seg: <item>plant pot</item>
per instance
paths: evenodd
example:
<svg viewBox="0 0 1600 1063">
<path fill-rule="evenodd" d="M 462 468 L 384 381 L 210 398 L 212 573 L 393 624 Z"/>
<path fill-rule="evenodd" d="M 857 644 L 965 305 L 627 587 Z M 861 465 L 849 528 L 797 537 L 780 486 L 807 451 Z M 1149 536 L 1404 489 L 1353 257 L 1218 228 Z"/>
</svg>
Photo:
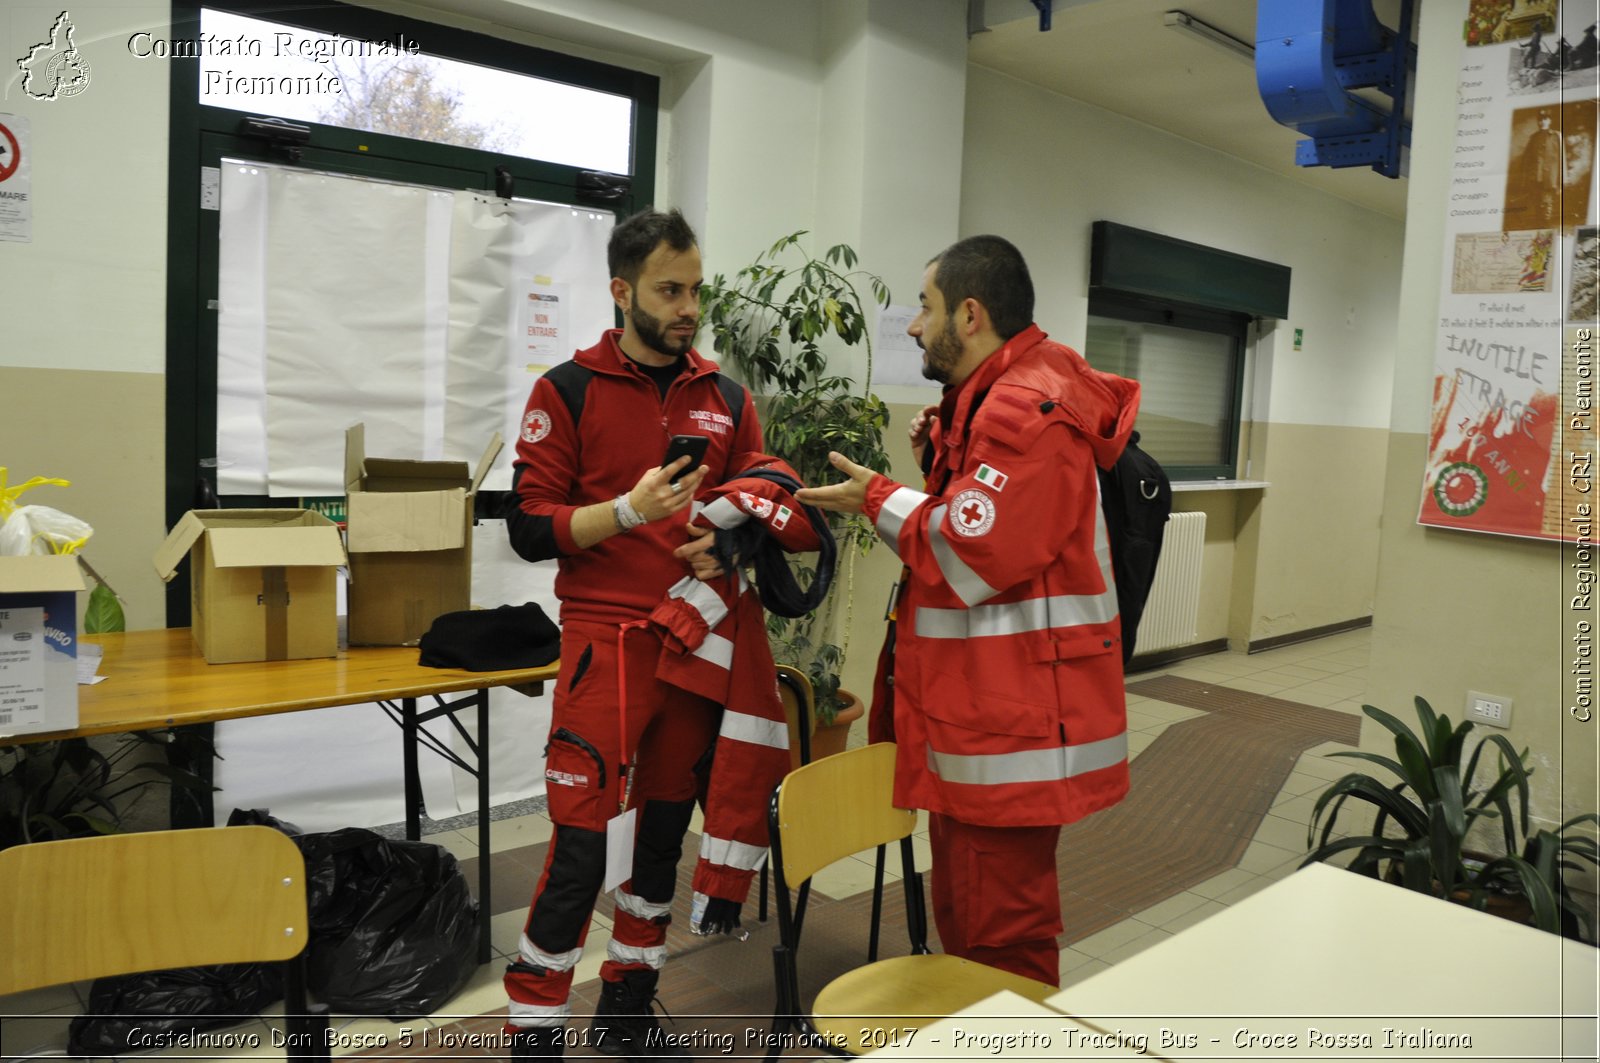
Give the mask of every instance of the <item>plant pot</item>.
<svg viewBox="0 0 1600 1063">
<path fill-rule="evenodd" d="M 855 694 L 841 688 L 838 692 L 840 698 L 846 702 L 831 724 L 817 724 L 811 739 L 811 755 L 813 761 L 846 750 L 850 728 L 855 721 L 864 715 L 864 704 Z"/>
<path fill-rule="evenodd" d="M 1484 911 L 1488 914 L 1524 925 L 1532 924 L 1533 919 L 1531 902 L 1522 894 L 1501 894 L 1493 892 L 1486 894 Z M 1471 892 L 1467 889 L 1461 888 L 1453 891 L 1447 899 L 1452 903 L 1470 906 Z M 1404 888 L 1397 863 L 1391 861 L 1383 878 L 1390 883 Z M 1442 894 L 1441 884 L 1435 879 L 1432 883 L 1432 895 L 1439 898 Z M 1489 857 L 1468 852 L 1468 856 L 1487 864 Z"/>
</svg>

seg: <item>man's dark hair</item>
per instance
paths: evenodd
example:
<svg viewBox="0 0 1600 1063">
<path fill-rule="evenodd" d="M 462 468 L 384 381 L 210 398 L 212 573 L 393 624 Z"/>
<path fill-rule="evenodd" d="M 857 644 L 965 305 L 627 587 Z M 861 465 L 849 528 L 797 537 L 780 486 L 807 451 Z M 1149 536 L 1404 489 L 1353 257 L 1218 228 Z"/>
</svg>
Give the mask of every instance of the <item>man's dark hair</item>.
<svg viewBox="0 0 1600 1063">
<path fill-rule="evenodd" d="M 993 235 L 979 235 L 959 240 L 931 261 L 936 264 L 934 282 L 942 294 L 947 314 L 968 297 L 985 306 L 996 333 L 1004 341 L 1026 329 L 1033 322 L 1034 292 L 1028 268 L 1019 250 L 1004 238 Z"/>
<path fill-rule="evenodd" d="M 698 244 L 694 232 L 677 208 L 662 212 L 647 208 L 617 224 L 610 235 L 607 252 L 610 275 L 625 280 L 631 285 L 636 284 L 648 256 L 663 242 L 675 252 L 683 253 Z"/>
</svg>

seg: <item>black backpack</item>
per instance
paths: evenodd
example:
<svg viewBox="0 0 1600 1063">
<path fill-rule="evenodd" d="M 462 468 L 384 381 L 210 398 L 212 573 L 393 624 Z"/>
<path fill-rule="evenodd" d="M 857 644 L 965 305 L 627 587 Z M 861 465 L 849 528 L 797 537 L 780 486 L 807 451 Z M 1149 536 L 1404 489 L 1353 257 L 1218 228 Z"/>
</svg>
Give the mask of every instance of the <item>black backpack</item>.
<svg viewBox="0 0 1600 1063">
<path fill-rule="evenodd" d="M 1160 464 L 1138 446 L 1139 434 L 1136 430 L 1111 470 L 1099 470 L 1102 507 L 1107 526 L 1122 629 L 1123 663 L 1127 664 L 1134 654 L 1136 633 L 1151 588 L 1172 504 L 1171 482 Z"/>
</svg>

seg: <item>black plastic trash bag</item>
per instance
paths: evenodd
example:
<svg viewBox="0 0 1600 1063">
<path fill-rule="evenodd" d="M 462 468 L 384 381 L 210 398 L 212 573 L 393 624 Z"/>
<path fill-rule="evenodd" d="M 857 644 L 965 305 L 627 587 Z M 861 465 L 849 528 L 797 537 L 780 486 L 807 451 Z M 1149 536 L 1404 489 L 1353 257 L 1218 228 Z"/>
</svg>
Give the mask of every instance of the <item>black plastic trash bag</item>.
<svg viewBox="0 0 1600 1063">
<path fill-rule="evenodd" d="M 296 838 L 307 863 L 311 933 L 307 978 L 312 993 L 335 1012 L 382 1015 L 396 1020 L 431 1015 L 462 989 L 475 971 L 478 936 L 477 904 L 454 856 L 439 846 L 423 842 L 391 841 L 369 830 L 351 828 Z"/>
<path fill-rule="evenodd" d="M 74 1056 L 115 1057 L 138 1051 L 190 1047 L 195 1033 L 219 1029 L 254 1019 L 260 1011 L 283 996 L 282 965 L 245 963 L 149 972 L 97 979 L 92 983 L 86 1013 L 70 1020 L 68 1053 Z"/>
</svg>

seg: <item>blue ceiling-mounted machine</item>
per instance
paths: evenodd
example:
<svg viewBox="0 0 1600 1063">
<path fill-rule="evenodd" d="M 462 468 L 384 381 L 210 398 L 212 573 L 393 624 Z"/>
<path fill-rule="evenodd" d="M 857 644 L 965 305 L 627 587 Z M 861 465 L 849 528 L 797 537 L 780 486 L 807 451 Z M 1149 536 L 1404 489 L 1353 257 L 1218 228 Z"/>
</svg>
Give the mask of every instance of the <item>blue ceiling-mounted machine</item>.
<svg viewBox="0 0 1600 1063">
<path fill-rule="evenodd" d="M 1298 166 L 1350 167 L 1367 165 L 1387 177 L 1403 176 L 1412 126 L 1406 117 L 1409 87 L 1416 60 L 1416 48 L 1411 42 L 1414 0 L 1402 0 L 1399 29 L 1392 30 L 1378 22 L 1369 0 L 1258 0 L 1255 60 L 1258 89 L 1269 113 L 1278 122 L 1309 136 L 1295 147 Z M 1372 100 L 1356 94 L 1357 89 L 1371 89 L 1389 100 Z"/>
</svg>

